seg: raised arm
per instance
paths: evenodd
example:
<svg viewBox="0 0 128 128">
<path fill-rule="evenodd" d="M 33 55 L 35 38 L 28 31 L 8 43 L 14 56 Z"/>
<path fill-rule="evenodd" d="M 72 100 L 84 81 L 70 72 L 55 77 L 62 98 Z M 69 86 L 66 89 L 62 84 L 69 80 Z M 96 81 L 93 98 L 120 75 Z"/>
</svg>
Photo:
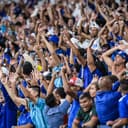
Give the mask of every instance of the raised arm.
<svg viewBox="0 0 128 128">
<path fill-rule="evenodd" d="M 71 47 L 70 54 L 69 60 L 70 64 L 74 64 L 74 57 L 72 48 Z"/>
<path fill-rule="evenodd" d="M 49 43 L 46 39 L 44 34 L 40 35 L 42 36 L 43 40 L 45 43 L 49 51 L 55 60 L 57 66 L 58 65 L 60 64 L 60 60 L 55 52 L 55 48 L 52 46 L 53 45 Z"/>
<path fill-rule="evenodd" d="M 87 49 L 87 64 L 91 72 L 92 71 L 93 72 L 96 68 L 94 60 L 92 53 L 92 51 L 90 47 L 88 48 Z"/>
<path fill-rule="evenodd" d="M 54 17 L 52 9 L 52 6 L 50 4 L 47 8 L 48 15 L 50 19 L 50 22 L 53 23 L 54 21 Z"/>
<path fill-rule="evenodd" d="M 57 11 L 59 18 L 60 23 L 64 25 L 65 26 L 66 25 L 62 16 L 61 11 L 61 7 L 60 9 L 58 6 Z"/>
<path fill-rule="evenodd" d="M 46 71 L 47 69 L 46 61 L 44 56 L 43 53 L 43 52 L 39 45 L 36 45 L 34 48 L 34 49 L 39 57 L 40 58 L 42 67 L 43 67 L 43 71 Z"/>
<path fill-rule="evenodd" d="M 28 98 L 35 103 L 36 103 L 37 99 L 31 95 L 31 93 L 21 84 L 20 83 L 19 87 L 22 91 L 25 97 Z"/>
<path fill-rule="evenodd" d="M 80 21 L 78 28 L 78 33 L 81 33 L 82 27 L 83 22 L 86 20 L 86 17 L 83 17 Z"/>
<path fill-rule="evenodd" d="M 94 76 L 91 82 L 83 91 L 84 92 L 89 92 L 90 87 L 94 84 L 98 82 L 98 76 Z"/>
<path fill-rule="evenodd" d="M 122 50 L 122 51 L 126 49 L 128 49 L 128 45 L 123 45 L 125 44 L 121 45 L 123 44 L 119 45 L 115 47 L 114 47 L 102 54 L 102 56 L 105 62 L 109 67 L 111 69 L 113 68 L 111 67 L 115 64 L 114 63 L 110 56 L 114 51 L 118 50 Z"/>
<path fill-rule="evenodd" d="M 16 90 L 15 85 L 16 87 L 16 81 L 12 82 L 12 84 L 9 80 L 8 82 L 8 78 L 5 82 L 2 82 L 4 87 L 5 87 L 6 90 L 8 94 L 13 101 L 17 106 L 23 105 L 27 107 L 27 103 L 26 100 L 17 96 L 15 90 Z M 11 88 L 10 86 L 11 84 Z"/>
<path fill-rule="evenodd" d="M 18 74 L 21 74 L 22 65 L 24 61 L 22 56 L 20 59 L 20 61 L 16 70 L 17 75 Z"/>
<path fill-rule="evenodd" d="M 47 96 L 53 92 L 54 86 L 54 81 L 56 77 L 56 73 L 53 73 L 52 78 L 49 84 L 47 91 Z"/>
<path fill-rule="evenodd" d="M 103 28 L 102 27 L 98 34 L 98 37 L 101 37 L 103 33 L 107 28 L 107 26 L 105 24 Z"/>
<path fill-rule="evenodd" d="M 67 73 L 70 74 L 71 74 L 71 70 L 69 66 L 68 59 L 69 61 L 68 57 L 66 57 L 64 56 L 65 65 L 67 70 Z"/>
<path fill-rule="evenodd" d="M 111 49 L 102 54 L 103 59 L 110 69 L 112 69 L 112 65 L 114 64 L 113 61 L 110 56 L 114 51 L 118 50 L 118 47 L 115 47 Z"/>
<path fill-rule="evenodd" d="M 77 57 L 82 65 L 86 65 L 86 60 L 81 56 L 79 51 L 70 40 L 70 38 L 69 40 L 67 36 L 66 35 L 67 40 L 66 38 L 67 41 L 65 42 L 69 45 L 73 52 Z"/>
<path fill-rule="evenodd" d="M 108 23 L 109 20 L 108 17 L 105 15 L 100 7 L 100 5 L 98 5 L 97 3 L 95 4 L 97 8 L 100 13 Z"/>
<path fill-rule="evenodd" d="M 82 32 L 81 35 L 83 38 L 88 39 L 90 40 L 91 38 L 92 37 L 88 34 Z"/>
<path fill-rule="evenodd" d="M 64 89 L 66 93 L 71 92 L 70 88 L 69 88 L 67 80 L 65 74 L 65 68 L 62 68 L 61 72 L 63 84 Z M 73 99 L 68 93 L 66 96 L 66 100 L 70 103 L 71 103 Z"/>
<path fill-rule="evenodd" d="M 124 33 L 124 21 L 119 21 L 119 26 L 120 28 L 119 35 L 123 37 Z"/>
</svg>

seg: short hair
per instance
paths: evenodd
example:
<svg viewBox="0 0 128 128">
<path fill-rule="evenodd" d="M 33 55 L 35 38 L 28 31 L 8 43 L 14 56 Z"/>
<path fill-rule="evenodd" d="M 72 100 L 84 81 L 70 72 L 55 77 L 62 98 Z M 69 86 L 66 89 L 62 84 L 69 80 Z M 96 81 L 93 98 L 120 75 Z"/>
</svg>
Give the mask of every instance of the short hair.
<svg viewBox="0 0 128 128">
<path fill-rule="evenodd" d="M 102 76 L 104 76 L 108 75 L 108 73 L 104 63 L 94 54 L 93 53 L 93 57 L 95 64 L 95 65 L 97 68 L 98 69 L 99 69 L 102 74 Z"/>
<path fill-rule="evenodd" d="M 40 97 L 40 87 L 37 85 L 33 85 L 28 88 L 33 88 L 31 89 L 35 91 L 38 92 L 37 96 Z"/>
<path fill-rule="evenodd" d="M 72 23 L 75 24 L 75 17 L 71 16 L 73 17 L 68 18 L 68 22 L 70 19 L 74 22 Z"/>
<path fill-rule="evenodd" d="M 100 89 L 104 89 L 102 88 L 106 89 L 110 89 L 110 86 L 112 89 L 112 79 L 111 81 L 110 76 L 103 76 L 105 77 L 101 77 L 98 82 L 98 85 Z"/>
<path fill-rule="evenodd" d="M 28 75 L 30 75 L 31 71 L 32 73 L 33 68 L 31 63 L 27 61 L 23 64 L 23 74 Z"/>
<path fill-rule="evenodd" d="M 87 98 L 91 100 L 92 100 L 92 98 L 88 92 L 84 92 L 84 93 L 80 95 L 79 100 L 81 100 L 85 98 Z"/>
<path fill-rule="evenodd" d="M 56 94 L 58 94 L 61 98 L 65 98 L 66 96 L 66 94 L 63 87 L 60 87 L 55 90 Z"/>
<path fill-rule="evenodd" d="M 87 58 L 87 53 L 85 49 L 84 48 L 80 48 L 78 49 L 79 51 L 81 56 L 85 58 Z"/>
<path fill-rule="evenodd" d="M 46 105 L 48 105 L 50 107 L 55 107 L 57 105 L 55 95 L 54 97 L 53 93 L 52 93 L 48 95 L 45 100 L 46 101 Z"/>
<path fill-rule="evenodd" d="M 121 80 L 120 81 L 120 86 L 121 90 L 126 91 L 128 91 L 128 79 L 123 79 Z"/>
</svg>

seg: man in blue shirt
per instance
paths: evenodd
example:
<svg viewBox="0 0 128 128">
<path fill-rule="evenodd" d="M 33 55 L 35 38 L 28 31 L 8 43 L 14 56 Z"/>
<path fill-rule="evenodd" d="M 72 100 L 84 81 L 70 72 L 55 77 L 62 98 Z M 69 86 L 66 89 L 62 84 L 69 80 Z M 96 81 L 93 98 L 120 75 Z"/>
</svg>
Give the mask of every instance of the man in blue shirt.
<svg viewBox="0 0 128 128">
<path fill-rule="evenodd" d="M 122 72 L 123 74 L 123 72 L 126 68 L 126 63 L 128 60 L 128 56 L 126 52 L 123 50 L 126 50 L 128 47 L 127 45 L 119 45 L 110 49 L 104 53 L 102 55 L 104 62 L 107 64 L 108 68 L 108 69 L 112 74 L 117 76 L 118 78 Z M 114 55 L 114 59 L 113 57 Z"/>
<path fill-rule="evenodd" d="M 70 107 L 70 104 L 72 100 L 71 100 L 70 96 L 66 96 L 66 97 L 65 101 L 61 104 L 58 104 L 56 101 L 56 99 L 53 94 L 50 94 L 46 99 L 46 105 L 44 111 L 47 118 L 48 123 L 49 127 L 50 128 L 58 128 L 62 125 L 64 124 L 64 117 L 67 112 L 69 107 Z"/>
<path fill-rule="evenodd" d="M 31 113 L 27 111 L 24 106 L 20 106 L 20 108 L 19 108 L 21 112 L 19 117 L 18 118 L 17 123 L 17 127 L 22 126 L 20 127 L 25 127 L 28 128 L 26 127 L 32 128 L 34 126 L 31 119 L 30 114 Z"/>
<path fill-rule="evenodd" d="M 112 91 L 112 82 L 110 78 L 110 76 L 105 76 L 101 78 L 100 78 L 98 82 L 100 90 L 98 91 L 96 95 L 95 102 L 96 110 L 100 124 L 105 125 L 107 121 L 112 120 L 116 120 L 114 119 L 118 118 L 119 114 L 118 113 L 118 101 L 121 96 L 121 93 L 120 92 L 116 92 Z"/>
<path fill-rule="evenodd" d="M 70 89 L 74 92 L 76 96 L 74 98 L 70 108 L 68 120 L 68 128 L 72 128 L 72 125 L 74 120 L 76 116 L 78 111 L 79 111 L 80 105 L 79 101 L 79 97 L 82 93 L 83 86 L 83 82 L 80 78 L 76 77 L 72 77 L 69 82 L 68 84 L 70 85 Z"/>
<path fill-rule="evenodd" d="M 16 125 L 17 121 L 17 107 L 16 106 L 9 96 L 7 92 L 2 84 L 3 83 L 0 83 L 0 87 L 3 93 L 4 99 L 5 99 L 5 103 L 3 104 L 1 104 L 1 109 L 0 114 L 1 112 L 0 116 L 1 114 L 0 119 L 0 128 L 11 128 L 11 126 Z"/>
<path fill-rule="evenodd" d="M 40 87 L 36 86 L 32 86 L 27 89 L 22 85 L 20 83 L 19 87 L 23 92 L 25 97 L 29 98 L 28 100 L 24 98 L 19 98 L 21 97 L 15 96 L 17 95 L 13 93 L 11 87 L 10 89 L 7 81 L 7 83 L 5 82 L 4 86 L 6 89 L 8 93 L 13 100 L 18 106 L 23 105 L 28 109 L 30 110 L 30 116 L 33 123 L 36 128 L 47 128 L 47 124 L 45 120 L 45 115 L 44 117 L 43 111 L 45 104 L 45 103 L 44 99 L 41 99 L 40 96 Z M 13 80 L 15 81 L 11 83 L 11 86 L 14 87 L 16 83 L 15 82 L 17 81 Z"/>
<path fill-rule="evenodd" d="M 82 66 L 79 77 L 83 79 L 84 83 L 84 88 L 86 88 L 90 83 L 94 75 L 100 77 L 103 75 L 101 70 L 99 69 L 98 68 L 95 62 L 96 61 L 93 55 L 92 56 L 92 52 L 91 48 L 88 48 L 87 51 L 87 64 L 83 66 Z"/>
<path fill-rule="evenodd" d="M 96 76 L 101 77 L 102 75 L 101 71 L 100 70 L 96 68 L 95 70 L 91 71 L 87 65 L 83 68 L 83 76 L 84 84 L 84 88 L 86 88 L 90 83 L 93 78 L 93 76 Z M 82 75 L 82 68 L 79 76 L 81 77 L 79 78 L 82 78 L 81 73 Z"/>
<path fill-rule="evenodd" d="M 0 120 L 1 120 L 0 124 L 0 128 L 4 128 L 5 122 L 5 118 L 4 120 L 5 116 L 5 102 L 4 97 L 1 90 L 0 91 Z"/>
<path fill-rule="evenodd" d="M 122 94 L 122 96 L 119 100 L 119 118 L 114 121 L 109 121 L 108 120 L 107 125 L 112 125 L 112 128 L 119 128 L 125 125 L 128 125 L 128 79 L 124 79 L 120 81 L 120 87 Z"/>
</svg>

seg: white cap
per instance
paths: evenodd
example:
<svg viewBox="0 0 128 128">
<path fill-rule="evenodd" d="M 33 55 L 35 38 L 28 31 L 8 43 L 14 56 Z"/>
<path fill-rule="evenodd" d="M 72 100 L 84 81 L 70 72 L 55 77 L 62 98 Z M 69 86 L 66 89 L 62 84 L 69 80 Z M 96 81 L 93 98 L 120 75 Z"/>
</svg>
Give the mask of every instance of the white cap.
<svg viewBox="0 0 128 128">
<path fill-rule="evenodd" d="M 100 27 L 95 21 L 91 21 L 90 24 L 89 28 L 91 29 L 92 28 L 97 28 L 99 31 Z"/>
<path fill-rule="evenodd" d="M 9 70 L 5 67 L 1 67 L 2 73 L 8 76 L 9 74 Z"/>
</svg>

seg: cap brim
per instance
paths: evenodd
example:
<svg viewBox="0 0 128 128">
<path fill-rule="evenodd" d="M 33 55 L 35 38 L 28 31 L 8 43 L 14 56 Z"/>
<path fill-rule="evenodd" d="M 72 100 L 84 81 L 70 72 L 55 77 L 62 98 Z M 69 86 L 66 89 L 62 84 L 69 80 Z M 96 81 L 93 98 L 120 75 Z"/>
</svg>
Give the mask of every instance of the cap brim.
<svg viewBox="0 0 128 128">
<path fill-rule="evenodd" d="M 70 82 L 68 82 L 68 85 L 72 86 L 76 86 L 76 85 Z"/>
</svg>

